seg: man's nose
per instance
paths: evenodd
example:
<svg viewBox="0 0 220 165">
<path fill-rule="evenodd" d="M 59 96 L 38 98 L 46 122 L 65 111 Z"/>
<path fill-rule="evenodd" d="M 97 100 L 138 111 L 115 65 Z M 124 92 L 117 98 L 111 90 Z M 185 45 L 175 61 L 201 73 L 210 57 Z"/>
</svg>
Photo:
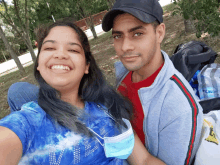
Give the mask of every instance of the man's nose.
<svg viewBox="0 0 220 165">
<path fill-rule="evenodd" d="M 122 51 L 124 52 L 133 51 L 134 49 L 134 45 L 130 39 L 128 38 L 124 38 L 122 45 Z"/>
</svg>

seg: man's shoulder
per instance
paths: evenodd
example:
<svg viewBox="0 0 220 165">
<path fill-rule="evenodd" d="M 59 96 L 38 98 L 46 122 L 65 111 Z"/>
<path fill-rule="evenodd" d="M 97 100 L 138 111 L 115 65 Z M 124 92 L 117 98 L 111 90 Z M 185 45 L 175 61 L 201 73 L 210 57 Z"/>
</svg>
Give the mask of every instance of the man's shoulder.
<svg viewBox="0 0 220 165">
<path fill-rule="evenodd" d="M 197 98 L 193 90 L 189 84 L 181 75 L 175 74 L 170 78 L 170 81 L 165 85 L 167 89 L 165 90 L 166 92 L 163 102 L 163 106 L 161 108 L 161 112 L 162 116 L 170 118 L 174 118 L 190 116 L 190 117 L 193 115 L 197 116 L 197 115 L 201 116 L 202 112 L 202 108 L 199 103 Z"/>
<path fill-rule="evenodd" d="M 178 104 L 184 104 L 184 101 L 190 102 L 194 102 L 193 101 L 197 103 L 197 99 L 195 94 L 192 88 L 185 78 L 181 75 L 177 73 L 170 77 L 169 81 L 164 85 L 164 88 L 167 88 L 166 93 L 167 91 L 166 98 L 168 101 L 170 97 L 173 100 L 178 100 Z"/>
</svg>

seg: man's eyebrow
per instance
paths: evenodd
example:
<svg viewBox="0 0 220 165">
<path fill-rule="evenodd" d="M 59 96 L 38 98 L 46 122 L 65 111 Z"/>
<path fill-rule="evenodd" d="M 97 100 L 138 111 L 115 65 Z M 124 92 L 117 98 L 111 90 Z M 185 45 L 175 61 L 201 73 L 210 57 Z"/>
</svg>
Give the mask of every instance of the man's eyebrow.
<svg viewBox="0 0 220 165">
<path fill-rule="evenodd" d="M 135 27 L 128 30 L 129 33 L 135 31 L 139 29 L 146 29 L 141 25 L 136 27 Z"/>
<path fill-rule="evenodd" d="M 112 30 L 112 35 L 115 34 L 123 34 L 121 33 L 123 32 L 119 31 Z"/>
<path fill-rule="evenodd" d="M 146 29 L 141 25 L 134 27 L 128 30 L 129 33 L 139 29 Z M 115 30 L 112 30 L 112 34 L 122 34 L 123 32 Z"/>
<path fill-rule="evenodd" d="M 46 40 L 45 43 L 44 41 L 42 45 L 48 42 L 55 43 L 57 41 L 53 40 Z"/>
</svg>

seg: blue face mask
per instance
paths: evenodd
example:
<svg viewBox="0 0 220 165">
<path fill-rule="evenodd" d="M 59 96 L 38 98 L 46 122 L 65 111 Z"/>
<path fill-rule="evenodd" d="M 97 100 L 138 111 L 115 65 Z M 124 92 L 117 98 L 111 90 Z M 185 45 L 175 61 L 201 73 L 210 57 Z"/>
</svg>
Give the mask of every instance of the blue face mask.
<svg viewBox="0 0 220 165">
<path fill-rule="evenodd" d="M 92 132 L 104 141 L 104 144 L 100 142 L 100 141 L 97 137 L 97 139 L 99 142 L 104 148 L 106 157 L 115 157 L 121 159 L 127 159 L 130 154 L 132 153 L 134 145 L 134 136 L 132 128 L 130 123 L 127 119 L 123 119 L 123 120 L 127 126 L 127 130 L 126 131 L 124 127 L 122 130 L 124 129 L 124 131 L 122 131 L 122 133 L 116 136 L 110 137 L 102 137 L 95 132 L 91 129 L 89 128 Z"/>
</svg>

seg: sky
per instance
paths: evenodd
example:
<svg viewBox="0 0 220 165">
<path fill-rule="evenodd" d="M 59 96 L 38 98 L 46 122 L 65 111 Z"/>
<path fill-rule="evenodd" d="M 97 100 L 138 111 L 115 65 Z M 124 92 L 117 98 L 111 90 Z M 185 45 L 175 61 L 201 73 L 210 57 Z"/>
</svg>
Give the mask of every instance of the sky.
<svg viewBox="0 0 220 165">
<path fill-rule="evenodd" d="M 162 5 L 160 6 L 164 6 L 171 3 L 171 0 L 159 0 L 159 3 Z"/>
<path fill-rule="evenodd" d="M 13 0 L 4 0 L 10 5 L 12 1 Z M 0 0 L 0 1 L 1 1 L 2 0 Z"/>
</svg>

